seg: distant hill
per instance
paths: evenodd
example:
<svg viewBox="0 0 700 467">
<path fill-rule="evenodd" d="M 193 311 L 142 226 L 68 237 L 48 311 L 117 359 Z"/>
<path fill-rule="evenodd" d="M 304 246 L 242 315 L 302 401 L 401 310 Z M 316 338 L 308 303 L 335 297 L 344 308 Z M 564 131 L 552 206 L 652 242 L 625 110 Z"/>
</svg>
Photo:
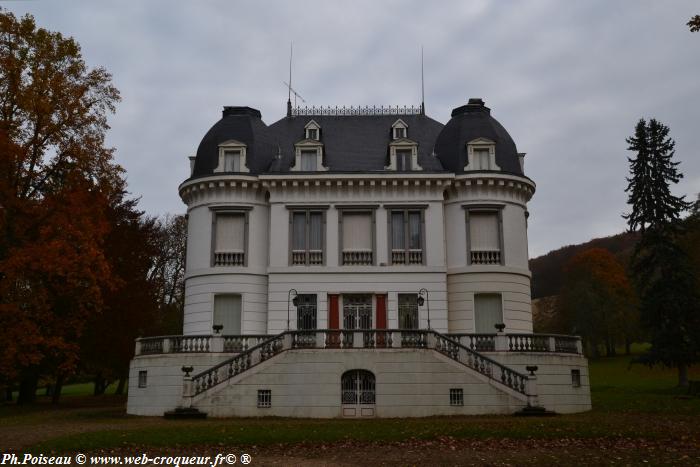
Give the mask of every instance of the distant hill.
<svg viewBox="0 0 700 467">
<path fill-rule="evenodd" d="M 608 250 L 626 265 L 639 235 L 627 232 L 612 236 L 597 238 L 581 244 L 565 246 L 539 257 L 530 260 L 529 265 L 532 272 L 532 298 L 535 299 L 559 294 L 561 286 L 563 268 L 572 257 L 585 250 L 592 248 L 602 248 Z"/>
</svg>

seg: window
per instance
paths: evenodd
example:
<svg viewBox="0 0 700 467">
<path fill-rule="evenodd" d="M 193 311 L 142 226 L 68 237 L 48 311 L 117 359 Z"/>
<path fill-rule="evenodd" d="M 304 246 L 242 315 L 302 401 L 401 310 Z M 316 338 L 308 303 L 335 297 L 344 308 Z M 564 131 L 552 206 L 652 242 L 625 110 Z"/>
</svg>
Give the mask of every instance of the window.
<svg viewBox="0 0 700 467">
<path fill-rule="evenodd" d="M 571 372 L 572 386 L 575 387 L 580 387 L 581 385 L 581 379 L 580 370 L 578 369 L 572 369 Z"/>
<path fill-rule="evenodd" d="M 464 406 L 463 389 L 461 388 L 451 388 L 450 391 L 450 405 L 453 406 Z"/>
<path fill-rule="evenodd" d="M 318 141 L 319 139 L 320 125 L 313 120 L 311 120 L 304 126 L 305 132 L 305 139 L 315 140 Z"/>
<path fill-rule="evenodd" d="M 318 129 L 314 128 L 310 128 L 308 129 L 307 130 L 307 138 L 309 139 L 318 140 Z"/>
<path fill-rule="evenodd" d="M 317 294 L 300 294 L 296 296 L 298 300 L 297 311 L 297 330 L 315 330 L 317 327 Z"/>
<path fill-rule="evenodd" d="M 406 128 L 401 127 L 397 127 L 393 130 L 395 131 L 395 135 L 394 137 L 395 139 L 399 139 L 406 138 Z"/>
<path fill-rule="evenodd" d="M 147 371 L 143 370 L 138 372 L 138 387 L 141 388 L 146 388 L 147 386 Z"/>
<path fill-rule="evenodd" d="M 264 390 L 258 390 L 257 395 L 257 408 L 271 408 L 271 390 L 266 389 Z"/>
<path fill-rule="evenodd" d="M 375 404 L 375 390 L 376 382 L 374 374 L 366 370 L 351 370 L 344 373 L 341 378 L 341 403 L 346 405 L 357 404 Z"/>
<path fill-rule="evenodd" d="M 392 210 L 390 218 L 391 264 L 423 264 L 423 258 L 422 211 L 410 210 Z"/>
<path fill-rule="evenodd" d="M 213 257 L 213 266 L 245 266 L 245 254 L 247 214 L 244 212 L 217 212 L 213 214 L 214 224 L 214 235 L 213 242 L 214 246 Z"/>
<path fill-rule="evenodd" d="M 372 296 L 368 294 L 353 294 L 351 295 L 343 295 L 343 329 L 353 330 L 354 329 L 372 329 Z"/>
<path fill-rule="evenodd" d="M 224 172 L 240 172 L 241 152 L 237 150 L 224 150 Z"/>
<path fill-rule="evenodd" d="M 501 223 L 499 211 L 476 211 L 472 210 L 467 213 L 468 221 L 469 243 L 469 264 L 478 264 L 495 265 L 502 264 L 503 258 L 501 252 Z"/>
<path fill-rule="evenodd" d="M 412 165 L 411 161 L 412 157 L 412 150 L 398 149 L 396 151 L 396 171 L 412 171 Z"/>
<path fill-rule="evenodd" d="M 291 214 L 291 264 L 296 265 L 322 265 L 324 261 L 323 257 L 324 227 L 324 216 L 323 212 L 308 211 L 293 211 Z"/>
<path fill-rule="evenodd" d="M 341 213 L 342 229 L 342 255 L 341 260 L 343 265 L 369 265 L 373 264 L 373 212 L 354 212 L 346 211 Z"/>
<path fill-rule="evenodd" d="M 501 294 L 474 294 L 474 304 L 475 326 L 477 334 L 490 334 L 495 332 L 495 325 L 503 323 L 502 304 Z"/>
<path fill-rule="evenodd" d="M 213 172 L 246 173 L 249 171 L 245 164 L 246 158 L 246 143 L 231 139 L 223 142 L 218 145 L 218 162 L 217 166 Z"/>
<path fill-rule="evenodd" d="M 317 171 L 317 150 L 301 150 L 301 171 Z"/>
<path fill-rule="evenodd" d="M 241 301 L 241 296 L 234 294 L 227 294 L 223 295 L 214 295 L 214 302 L 213 325 L 223 325 L 221 335 L 241 335 L 242 310 Z"/>
<path fill-rule="evenodd" d="M 392 139 L 396 140 L 399 139 L 405 139 L 407 136 L 407 128 L 408 126 L 403 120 L 399 119 L 392 124 Z"/>
<path fill-rule="evenodd" d="M 402 329 L 418 329 L 418 311 L 417 294 L 398 294 L 398 306 L 399 328 Z"/>
<path fill-rule="evenodd" d="M 471 170 L 490 170 L 489 153 L 489 149 L 483 149 L 479 148 L 473 150 L 473 156 L 474 166 Z"/>
</svg>

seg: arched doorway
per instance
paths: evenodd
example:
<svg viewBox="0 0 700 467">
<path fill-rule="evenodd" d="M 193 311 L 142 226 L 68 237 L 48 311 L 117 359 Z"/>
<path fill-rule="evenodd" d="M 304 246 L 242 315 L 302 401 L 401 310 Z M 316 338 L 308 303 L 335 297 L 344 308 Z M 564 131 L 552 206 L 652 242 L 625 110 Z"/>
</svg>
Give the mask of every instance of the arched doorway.
<svg viewBox="0 0 700 467">
<path fill-rule="evenodd" d="M 376 382 L 374 374 L 370 371 L 357 369 L 347 371 L 342 375 L 341 382 L 341 397 L 342 413 L 343 417 L 373 417 L 375 413 L 376 394 L 375 387 Z"/>
</svg>

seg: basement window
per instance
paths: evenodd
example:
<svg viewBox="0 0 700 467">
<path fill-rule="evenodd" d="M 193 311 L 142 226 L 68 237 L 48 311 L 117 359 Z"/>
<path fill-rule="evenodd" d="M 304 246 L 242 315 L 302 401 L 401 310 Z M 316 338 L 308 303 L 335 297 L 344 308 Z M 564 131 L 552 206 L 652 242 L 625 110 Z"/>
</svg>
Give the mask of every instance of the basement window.
<svg viewBox="0 0 700 467">
<path fill-rule="evenodd" d="M 146 388 L 147 386 L 147 371 L 143 370 L 138 372 L 138 387 L 141 388 Z"/>
<path fill-rule="evenodd" d="M 257 408 L 271 408 L 271 390 L 267 389 L 265 390 L 258 390 L 257 395 Z"/>
<path fill-rule="evenodd" d="M 571 372 L 572 386 L 575 387 L 580 387 L 581 385 L 581 379 L 580 370 L 578 369 L 572 369 Z"/>
<path fill-rule="evenodd" d="M 451 388 L 450 391 L 450 405 L 453 406 L 464 406 L 463 389 L 461 388 Z"/>
</svg>

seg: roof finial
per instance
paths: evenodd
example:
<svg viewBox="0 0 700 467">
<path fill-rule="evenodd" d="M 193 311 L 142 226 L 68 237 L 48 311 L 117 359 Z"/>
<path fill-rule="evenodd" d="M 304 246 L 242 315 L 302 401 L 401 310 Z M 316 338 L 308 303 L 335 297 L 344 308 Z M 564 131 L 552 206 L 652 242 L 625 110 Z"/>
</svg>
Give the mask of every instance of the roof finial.
<svg viewBox="0 0 700 467">
<path fill-rule="evenodd" d="M 425 107 L 424 86 L 424 70 L 423 47 L 421 44 L 421 91 L 422 95 L 421 102 L 421 114 L 425 116 Z"/>
</svg>

